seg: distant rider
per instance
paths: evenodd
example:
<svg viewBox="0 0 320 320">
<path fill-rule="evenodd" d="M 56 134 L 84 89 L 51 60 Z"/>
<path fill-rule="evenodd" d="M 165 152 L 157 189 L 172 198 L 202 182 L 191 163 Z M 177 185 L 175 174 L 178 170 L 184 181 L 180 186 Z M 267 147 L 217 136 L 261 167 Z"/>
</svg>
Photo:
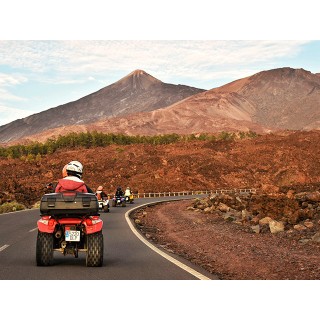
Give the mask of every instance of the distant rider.
<svg viewBox="0 0 320 320">
<path fill-rule="evenodd" d="M 103 186 L 99 186 L 97 189 L 95 194 L 98 200 L 103 200 L 108 199 L 108 195 L 103 191 Z"/>
<path fill-rule="evenodd" d="M 125 191 L 125 196 L 131 197 L 130 196 L 132 193 L 130 187 L 127 187 Z"/>
<path fill-rule="evenodd" d="M 121 187 L 119 186 L 116 191 L 115 196 L 118 197 L 123 197 L 124 195 L 124 194 Z"/>
<path fill-rule="evenodd" d="M 55 190 L 57 185 L 56 181 L 55 183 L 51 182 L 46 185 L 46 193 L 51 193 L 55 192 Z M 63 178 L 67 177 L 67 170 L 66 172 L 67 165 L 65 165 L 62 170 L 62 176 Z"/>
</svg>

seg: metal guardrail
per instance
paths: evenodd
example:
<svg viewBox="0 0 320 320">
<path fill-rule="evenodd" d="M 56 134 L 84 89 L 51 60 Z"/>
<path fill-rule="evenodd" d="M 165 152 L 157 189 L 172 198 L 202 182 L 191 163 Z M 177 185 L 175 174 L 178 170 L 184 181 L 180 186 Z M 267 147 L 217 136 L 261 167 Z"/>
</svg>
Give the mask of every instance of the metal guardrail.
<svg viewBox="0 0 320 320">
<path fill-rule="evenodd" d="M 134 193 L 134 198 L 148 198 L 174 196 L 196 195 L 211 194 L 221 194 L 225 193 L 229 194 L 240 193 L 257 193 L 257 189 L 255 188 L 249 188 L 247 189 L 218 189 L 214 190 L 196 191 L 189 191 L 169 192 L 159 192 L 139 193 Z"/>
</svg>

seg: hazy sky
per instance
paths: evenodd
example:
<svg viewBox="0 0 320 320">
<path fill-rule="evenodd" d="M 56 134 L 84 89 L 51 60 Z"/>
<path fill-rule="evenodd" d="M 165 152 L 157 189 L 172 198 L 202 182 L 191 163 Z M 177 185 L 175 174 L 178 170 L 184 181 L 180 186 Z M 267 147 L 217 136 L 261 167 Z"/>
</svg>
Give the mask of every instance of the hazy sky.
<svg viewBox="0 0 320 320">
<path fill-rule="evenodd" d="M 0 125 L 80 98 L 115 82 L 136 69 L 142 69 L 163 82 L 175 84 L 181 84 L 206 89 L 211 89 L 264 70 L 282 67 L 302 68 L 315 73 L 320 72 L 320 42 L 308 37 L 296 23 L 297 18 L 302 12 L 295 1 L 290 2 L 290 7 L 282 7 L 277 2 L 277 12 L 272 5 L 274 0 L 269 1 L 266 7 L 260 1 L 258 8 L 255 1 L 234 1 L 232 11 L 229 0 L 208 10 L 210 1 L 197 1 L 197 7 L 190 1 L 176 2 L 163 0 L 160 6 L 156 6 L 157 17 L 140 9 L 149 10 L 150 2 L 138 0 L 134 2 L 119 1 L 115 4 L 108 2 L 108 6 L 102 7 L 103 1 L 98 0 L 87 1 L 50 1 L 45 14 L 39 14 L 39 10 L 44 10 L 43 2 L 35 0 L 25 1 L 10 0 L 0 22 Z M 239 11 L 247 5 L 251 4 L 251 13 L 239 15 Z M 269 21 L 263 28 L 257 29 L 257 22 L 265 20 L 267 16 Z M 262 38 L 275 40 L 254 40 L 257 36 Z M 271 26 L 277 26 L 277 29 L 270 33 Z M 279 8 L 287 13 L 281 17 Z M 94 14 L 90 13 L 90 8 L 95 8 Z M 10 18 L 10 13 L 14 13 L 14 19 Z M 289 22 L 283 18 L 290 16 Z M 181 15 L 184 23 L 178 20 Z M 288 30 L 294 31 L 293 36 Z M 114 13 L 121 10 L 119 15 Z"/>
</svg>

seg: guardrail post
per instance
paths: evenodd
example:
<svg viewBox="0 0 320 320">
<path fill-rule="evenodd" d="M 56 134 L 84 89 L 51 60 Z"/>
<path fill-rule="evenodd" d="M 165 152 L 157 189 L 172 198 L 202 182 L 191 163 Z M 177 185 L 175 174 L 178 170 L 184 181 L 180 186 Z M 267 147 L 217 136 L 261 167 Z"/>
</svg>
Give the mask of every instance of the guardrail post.
<svg viewBox="0 0 320 320">
<path fill-rule="evenodd" d="M 155 197 L 178 196 L 192 195 L 211 194 L 219 194 L 228 193 L 226 194 L 233 193 L 247 193 L 245 192 L 253 193 L 257 193 L 257 189 L 256 188 L 248 189 L 239 189 L 235 188 L 233 189 L 224 189 L 206 190 L 200 191 L 202 190 L 194 191 L 195 190 L 189 191 L 185 191 L 175 192 L 177 191 L 171 192 L 173 191 L 165 192 L 157 192 L 151 193 L 153 192 L 145 193 L 138 193 L 134 195 L 138 198 L 143 197 L 143 198 L 150 197 L 148 198 Z"/>
</svg>

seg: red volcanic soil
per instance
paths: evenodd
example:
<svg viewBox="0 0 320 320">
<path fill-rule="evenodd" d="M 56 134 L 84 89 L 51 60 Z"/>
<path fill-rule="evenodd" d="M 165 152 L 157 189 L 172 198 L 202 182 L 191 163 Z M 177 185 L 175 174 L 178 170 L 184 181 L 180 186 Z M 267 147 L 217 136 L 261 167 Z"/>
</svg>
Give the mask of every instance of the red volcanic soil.
<svg viewBox="0 0 320 320">
<path fill-rule="evenodd" d="M 181 256 L 202 267 L 223 280 L 320 280 L 320 211 L 310 219 L 302 220 L 294 228 L 287 223 L 283 232 L 271 233 L 268 225 L 260 226 L 261 231 L 257 234 L 251 227 L 260 225 L 253 221 L 247 222 L 236 220 L 226 219 L 219 211 L 191 210 L 195 201 L 189 200 L 162 204 L 147 208 L 135 213 L 134 218 L 139 228 L 148 240 L 168 251 Z M 317 206 L 320 210 L 320 201 Z M 260 205 L 263 201 L 257 201 Z"/>
<path fill-rule="evenodd" d="M 28 162 L 20 159 L 0 159 L 0 203 L 7 200 L 16 200 L 30 206 L 38 201 L 45 190 L 44 185 L 49 182 L 58 180 L 61 176 L 61 170 L 66 163 L 72 160 L 78 160 L 84 164 L 84 180 L 93 189 L 102 184 L 109 193 L 113 193 L 118 185 L 125 188 L 128 184 L 136 192 L 153 192 L 195 190 L 209 190 L 223 188 L 259 188 L 261 192 L 276 192 L 283 188 L 289 188 L 296 185 L 301 186 L 316 184 L 320 182 L 320 155 L 319 151 L 320 131 L 311 132 L 286 132 L 277 135 L 271 134 L 251 139 L 228 141 L 220 140 L 214 141 L 183 142 L 166 145 L 130 145 L 124 146 L 116 145 L 87 149 L 61 150 L 53 154 L 44 156 L 37 161 Z"/>
<path fill-rule="evenodd" d="M 84 165 L 84 180 L 93 189 L 102 184 L 108 193 L 114 193 L 117 186 L 130 186 L 135 193 L 194 190 L 210 190 L 224 188 L 258 188 L 257 196 L 250 203 L 250 208 L 234 209 L 228 209 L 237 199 L 226 203 L 212 204 L 212 208 L 197 206 L 191 201 L 177 202 L 145 209 L 137 213 L 140 228 L 148 239 L 156 242 L 164 248 L 180 255 L 202 266 L 222 279 L 320 279 L 319 263 L 320 219 L 320 155 L 319 150 L 320 132 L 287 132 L 280 134 L 270 134 L 251 139 L 231 141 L 211 141 L 183 142 L 166 145 L 145 145 L 112 146 L 88 149 L 62 150 L 32 162 L 19 159 L 0 159 L 0 204 L 6 201 L 15 200 L 29 206 L 38 202 L 45 191 L 45 184 L 60 178 L 63 165 L 72 160 L 80 160 Z M 268 226 L 259 224 L 266 216 L 284 225 L 283 232 L 272 233 Z M 311 202 L 305 201 L 301 195 L 298 203 L 294 201 L 296 194 L 311 191 Z"/>
</svg>

